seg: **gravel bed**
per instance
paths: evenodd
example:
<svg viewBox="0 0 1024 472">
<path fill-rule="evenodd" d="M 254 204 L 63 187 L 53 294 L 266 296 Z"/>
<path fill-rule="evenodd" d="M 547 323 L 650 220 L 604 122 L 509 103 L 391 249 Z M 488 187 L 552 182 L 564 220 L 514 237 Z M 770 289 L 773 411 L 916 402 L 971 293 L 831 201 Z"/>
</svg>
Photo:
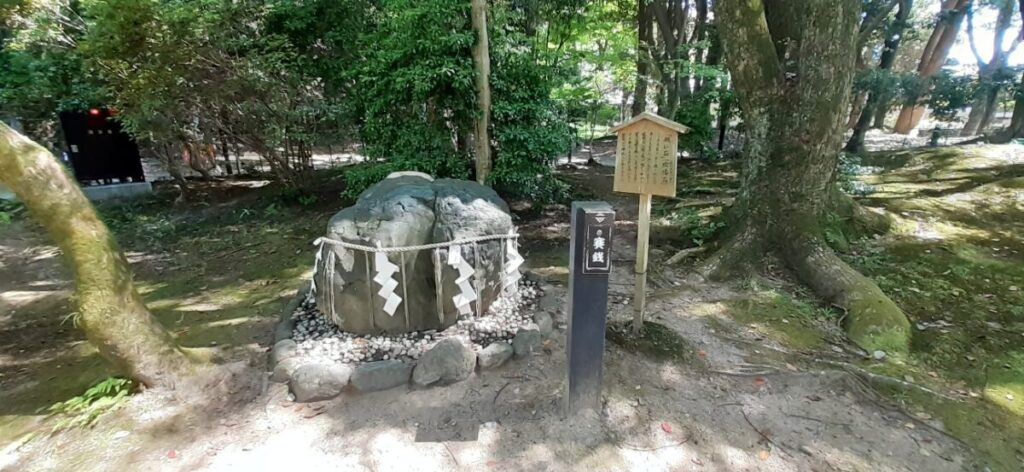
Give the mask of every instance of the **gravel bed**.
<svg viewBox="0 0 1024 472">
<path fill-rule="evenodd" d="M 324 363 L 329 362 L 349 364 L 392 359 L 411 361 L 415 360 L 441 340 L 450 337 L 457 337 L 469 342 L 474 350 L 478 351 L 496 341 L 510 341 L 520 328 L 533 326 L 532 316 L 537 300 L 544 294 L 534 281 L 522 279 L 515 294 L 503 293 L 483 316 L 460 316 L 456 324 L 442 331 L 432 330 L 405 334 L 368 336 L 344 332 L 318 310 L 312 296 L 308 295 L 292 314 L 295 324 L 292 337 L 298 346 L 296 356 L 304 361 Z"/>
</svg>

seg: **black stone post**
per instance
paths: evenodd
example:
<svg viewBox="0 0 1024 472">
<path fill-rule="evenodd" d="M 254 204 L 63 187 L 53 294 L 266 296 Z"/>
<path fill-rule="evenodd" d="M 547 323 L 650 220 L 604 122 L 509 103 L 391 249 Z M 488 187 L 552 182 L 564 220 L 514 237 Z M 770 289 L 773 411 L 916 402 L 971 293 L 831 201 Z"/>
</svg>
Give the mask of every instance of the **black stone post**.
<svg viewBox="0 0 1024 472">
<path fill-rule="evenodd" d="M 572 207 L 570 241 L 570 275 L 569 280 L 567 362 L 566 414 L 570 416 L 587 409 L 600 411 L 602 368 L 606 326 L 608 281 L 610 271 L 612 234 L 615 213 L 607 202 L 573 202 Z"/>
</svg>

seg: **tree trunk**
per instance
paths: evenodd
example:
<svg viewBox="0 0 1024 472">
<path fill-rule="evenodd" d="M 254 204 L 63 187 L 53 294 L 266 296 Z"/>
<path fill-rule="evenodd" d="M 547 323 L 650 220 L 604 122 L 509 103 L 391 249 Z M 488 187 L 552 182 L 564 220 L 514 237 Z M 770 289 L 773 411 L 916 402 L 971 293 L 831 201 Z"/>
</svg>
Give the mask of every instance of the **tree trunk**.
<svg viewBox="0 0 1024 472">
<path fill-rule="evenodd" d="M 729 212 L 730 230 L 722 247 L 704 263 L 703 273 L 710 277 L 722 277 L 753 268 L 766 252 L 774 254 L 819 296 L 847 311 L 845 326 L 852 340 L 865 349 L 907 351 L 911 326 L 903 313 L 875 284 L 845 263 L 829 248 L 823 235 L 822 223 L 827 214 L 852 207 L 860 211 L 848 211 L 855 219 L 866 213 L 835 188 L 838 151 L 843 133 L 843 121 L 854 74 L 855 49 L 860 0 L 723 0 L 717 4 L 723 23 L 731 26 L 720 31 L 746 128 L 741 188 Z"/>
<path fill-rule="evenodd" d="M 860 92 L 855 95 L 850 106 L 850 112 L 846 122 L 847 129 L 853 129 L 862 115 L 868 98 L 868 92 Z"/>
<path fill-rule="evenodd" d="M 985 106 L 986 108 L 979 125 L 978 131 L 983 133 L 991 122 L 999 106 L 998 99 L 1001 89 L 993 86 L 986 97 Z"/>
<path fill-rule="evenodd" d="M 476 179 L 480 184 L 486 184 L 486 180 L 492 167 L 490 147 L 489 127 L 490 121 L 491 97 L 489 81 L 490 71 L 489 49 L 486 16 L 486 0 L 471 0 L 471 14 L 472 26 L 476 33 L 477 40 L 473 48 L 473 57 L 476 70 L 475 87 L 476 85 L 478 114 L 476 121 L 475 145 Z"/>
<path fill-rule="evenodd" d="M 57 160 L 42 147 L 0 123 L 0 181 L 9 186 L 44 227 L 61 250 L 73 270 L 76 283 L 75 299 L 82 326 L 90 343 L 97 347 L 100 353 L 133 379 L 147 386 L 172 386 L 193 372 L 194 364 L 168 333 L 150 313 L 134 286 L 127 261 L 110 233 L 80 189 Z"/>
<path fill-rule="evenodd" d="M 888 96 L 883 100 L 876 106 L 876 107 L 872 123 L 870 127 L 872 129 L 883 129 L 885 124 L 885 119 L 889 110 L 891 103 Z"/>
<path fill-rule="evenodd" d="M 972 0 L 944 0 L 938 21 L 927 43 L 917 68 L 918 73 L 923 80 L 931 77 L 941 69 L 955 41 Z M 924 114 L 924 107 L 916 104 L 904 104 L 901 110 L 894 129 L 897 133 L 907 134 L 917 126 Z"/>
<path fill-rule="evenodd" d="M 964 126 L 958 135 L 963 136 L 973 136 L 979 134 L 981 123 L 988 111 L 987 90 L 983 90 L 976 96 L 972 103 L 968 118 Z"/>
<path fill-rule="evenodd" d="M 652 1 L 650 5 L 657 27 L 658 33 L 656 37 L 660 39 L 660 60 L 654 62 L 660 81 L 660 89 L 658 95 L 658 114 L 672 120 L 678 107 L 683 85 L 679 67 L 680 49 L 686 35 L 685 30 L 689 9 L 689 0 Z"/>
<path fill-rule="evenodd" d="M 1009 142 L 1014 139 L 1024 137 L 1024 92 L 1024 75 L 1023 73 L 1015 93 L 1015 101 L 1010 124 L 1008 128 L 995 135 L 990 142 L 1000 144 L 1004 144 Z"/>
<path fill-rule="evenodd" d="M 638 115 L 646 110 L 647 104 L 648 85 L 651 71 L 650 70 L 651 47 L 653 43 L 652 29 L 653 25 L 653 17 L 649 3 L 645 0 L 638 0 L 636 17 L 638 30 L 638 40 L 636 56 L 636 66 L 637 72 L 634 90 L 634 98 L 631 111 L 633 116 Z"/>
</svg>

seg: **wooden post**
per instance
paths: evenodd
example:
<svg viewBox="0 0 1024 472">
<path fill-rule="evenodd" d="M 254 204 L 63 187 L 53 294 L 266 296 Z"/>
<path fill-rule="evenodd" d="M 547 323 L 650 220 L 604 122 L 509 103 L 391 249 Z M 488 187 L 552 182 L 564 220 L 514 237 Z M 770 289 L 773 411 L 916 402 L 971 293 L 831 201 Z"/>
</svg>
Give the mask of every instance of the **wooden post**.
<svg viewBox="0 0 1024 472">
<path fill-rule="evenodd" d="M 640 335 L 644 318 L 646 303 L 646 274 L 648 266 L 649 238 L 652 195 L 648 194 L 639 194 L 639 212 L 637 232 L 637 252 L 635 266 L 635 273 L 636 277 L 634 302 L 635 306 L 635 311 L 633 323 L 633 334 Z"/>
<path fill-rule="evenodd" d="M 476 121 L 475 146 L 476 178 L 478 183 L 484 184 L 491 169 L 490 142 L 489 133 L 491 98 L 489 82 L 490 69 L 489 50 L 486 15 L 486 0 L 471 0 L 471 21 L 472 27 L 476 33 L 477 40 L 472 49 L 472 53 L 476 71 L 475 84 L 477 94 L 478 116 Z"/>
<path fill-rule="evenodd" d="M 602 368 L 607 312 L 608 282 L 611 267 L 612 237 L 615 213 L 607 202 L 573 202 L 571 212 L 569 297 L 567 301 L 568 324 L 566 393 L 564 398 L 566 416 L 570 417 L 581 411 L 589 409 L 600 411 Z"/>
</svg>

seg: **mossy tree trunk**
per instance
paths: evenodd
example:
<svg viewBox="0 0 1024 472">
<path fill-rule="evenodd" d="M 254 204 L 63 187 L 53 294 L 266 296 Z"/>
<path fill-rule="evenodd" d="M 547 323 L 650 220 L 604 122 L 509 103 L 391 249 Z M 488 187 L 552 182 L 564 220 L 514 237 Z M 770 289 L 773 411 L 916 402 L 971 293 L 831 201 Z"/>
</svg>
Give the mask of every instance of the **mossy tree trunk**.
<svg viewBox="0 0 1024 472">
<path fill-rule="evenodd" d="M 909 323 L 902 311 L 870 280 L 842 261 L 825 242 L 822 225 L 828 214 L 838 214 L 874 226 L 880 218 L 859 207 L 836 188 L 838 152 L 843 133 L 845 114 L 855 68 L 855 44 L 860 5 L 859 0 L 722 0 L 718 5 L 723 24 L 733 25 L 720 31 L 746 128 L 741 189 L 730 212 L 731 228 L 721 248 L 706 261 L 702 272 L 713 278 L 737 275 L 739 271 L 753 270 L 766 253 L 773 253 L 822 298 L 847 310 L 846 327 L 852 339 L 866 349 L 906 351 L 910 334 Z"/>
<path fill-rule="evenodd" d="M 193 370 L 194 363 L 150 313 L 134 287 L 127 261 L 110 233 L 80 189 L 57 159 L 45 149 L 0 122 L 0 181 L 12 189 L 33 215 L 45 228 L 63 253 L 74 273 L 76 285 L 75 298 L 81 325 L 90 341 L 101 354 L 129 376 L 147 386 L 172 386 Z"/>
</svg>

